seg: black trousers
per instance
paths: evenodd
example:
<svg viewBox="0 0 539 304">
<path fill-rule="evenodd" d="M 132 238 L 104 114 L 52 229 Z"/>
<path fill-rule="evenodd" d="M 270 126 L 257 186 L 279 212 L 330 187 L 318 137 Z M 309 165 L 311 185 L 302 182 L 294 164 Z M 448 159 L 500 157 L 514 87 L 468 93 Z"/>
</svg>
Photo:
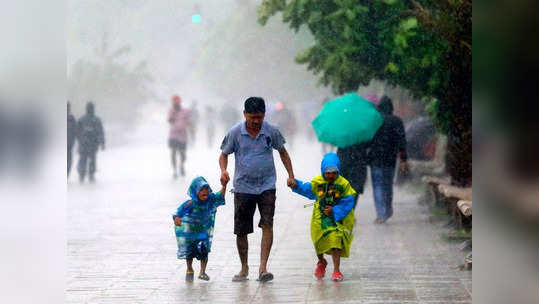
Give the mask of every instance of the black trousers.
<svg viewBox="0 0 539 304">
<path fill-rule="evenodd" d="M 87 171 L 88 163 L 89 161 L 89 166 L 88 170 L 89 172 L 89 176 L 93 177 L 94 174 L 96 170 L 96 157 L 97 151 L 92 151 L 90 152 L 79 152 L 79 156 L 78 169 L 79 174 L 82 179 L 85 177 Z"/>
</svg>

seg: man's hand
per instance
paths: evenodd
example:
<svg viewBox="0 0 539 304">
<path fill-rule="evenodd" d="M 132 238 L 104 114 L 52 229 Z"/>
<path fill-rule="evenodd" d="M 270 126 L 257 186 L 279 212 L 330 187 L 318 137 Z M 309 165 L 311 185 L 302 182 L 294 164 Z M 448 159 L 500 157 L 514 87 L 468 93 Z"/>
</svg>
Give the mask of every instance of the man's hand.
<svg viewBox="0 0 539 304">
<path fill-rule="evenodd" d="M 227 183 L 231 180 L 230 179 L 229 175 L 227 171 L 222 171 L 221 177 L 220 180 L 223 187 L 226 187 Z"/>
<path fill-rule="evenodd" d="M 329 216 L 332 212 L 332 207 L 330 206 L 326 206 L 324 210 L 324 214 Z"/>
<path fill-rule="evenodd" d="M 293 189 L 297 187 L 297 183 L 295 179 L 296 178 L 290 177 L 287 180 L 287 186 Z"/>
<path fill-rule="evenodd" d="M 175 218 L 174 216 L 174 222 L 176 226 L 181 226 L 182 223 L 181 218 L 176 216 Z"/>
</svg>

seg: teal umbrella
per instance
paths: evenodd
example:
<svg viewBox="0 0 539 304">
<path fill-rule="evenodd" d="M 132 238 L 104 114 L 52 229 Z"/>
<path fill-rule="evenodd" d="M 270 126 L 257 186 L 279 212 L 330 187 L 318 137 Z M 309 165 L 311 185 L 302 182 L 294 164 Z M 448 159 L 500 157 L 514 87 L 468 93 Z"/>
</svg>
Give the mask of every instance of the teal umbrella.
<svg viewBox="0 0 539 304">
<path fill-rule="evenodd" d="M 320 112 L 313 121 L 312 125 L 319 141 L 328 143 L 342 148 L 363 142 L 370 141 L 383 123 L 383 118 L 374 105 L 362 97 L 354 93 L 349 93 L 329 101 L 323 106 Z"/>
</svg>

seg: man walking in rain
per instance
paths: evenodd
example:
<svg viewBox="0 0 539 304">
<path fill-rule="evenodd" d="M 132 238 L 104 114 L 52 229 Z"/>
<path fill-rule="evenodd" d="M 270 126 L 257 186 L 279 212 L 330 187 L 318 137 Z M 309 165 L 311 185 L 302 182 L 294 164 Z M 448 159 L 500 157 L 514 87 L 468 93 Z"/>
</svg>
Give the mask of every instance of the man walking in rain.
<svg viewBox="0 0 539 304">
<path fill-rule="evenodd" d="M 95 182 L 96 160 L 96 154 L 100 145 L 103 151 L 105 148 L 105 140 L 103 126 L 100 118 L 95 115 L 95 107 L 92 102 L 88 102 L 86 106 L 86 113 L 83 117 L 79 119 L 77 127 L 77 136 L 79 147 L 79 156 L 78 169 L 80 182 L 84 182 L 87 170 L 87 166 L 89 161 L 89 178 L 90 182 Z"/>
<path fill-rule="evenodd" d="M 267 271 L 267 264 L 273 241 L 273 219 L 275 208 L 276 192 L 275 188 L 276 174 L 273 156 L 273 149 L 278 150 L 281 160 L 288 173 L 287 183 L 290 188 L 296 186 L 291 160 L 287 151 L 284 146 L 285 140 L 277 128 L 264 121 L 265 113 L 265 101 L 259 97 L 250 97 L 245 101 L 244 108 L 245 121 L 236 125 L 229 130 L 222 143 L 221 148 L 222 152 L 219 158 L 219 163 L 221 170 L 221 183 L 225 185 L 231 180 L 227 171 L 228 154 L 235 153 L 235 168 L 233 185 L 234 199 L 234 231 L 238 252 L 242 266 L 241 271 L 233 277 L 233 281 L 246 281 L 249 273 L 248 260 L 248 234 L 253 233 L 253 218 L 257 205 L 260 213 L 260 221 L 258 225 L 262 230 L 260 265 L 258 273 L 258 280 L 264 283 L 273 279 L 273 274 Z"/>
<path fill-rule="evenodd" d="M 177 95 L 172 96 L 172 107 L 169 111 L 168 116 L 168 121 L 170 125 L 169 140 L 168 144 L 171 150 L 171 161 L 173 169 L 173 179 L 178 177 L 176 154 L 180 153 L 180 173 L 183 177 L 185 174 L 184 164 L 186 157 L 187 133 L 188 128 L 191 128 L 190 121 L 190 114 L 188 110 L 181 107 L 181 98 Z"/>
<path fill-rule="evenodd" d="M 400 170 L 405 171 L 407 167 L 406 163 L 407 157 L 405 132 L 402 120 L 393 114 L 393 105 L 391 100 L 388 96 L 383 96 L 378 106 L 378 110 L 384 117 L 384 121 L 372 140 L 370 152 L 371 158 L 371 175 L 374 199 L 377 216 L 375 223 L 380 224 L 388 220 L 393 214 L 393 208 L 392 204 L 393 196 L 393 181 L 395 170 L 397 155 L 401 158 Z"/>
<path fill-rule="evenodd" d="M 72 150 L 74 146 L 76 138 L 77 127 L 77 123 L 75 118 L 73 114 L 71 112 L 71 105 L 69 101 L 68 100 L 67 107 L 67 177 L 69 177 L 72 164 Z"/>
</svg>

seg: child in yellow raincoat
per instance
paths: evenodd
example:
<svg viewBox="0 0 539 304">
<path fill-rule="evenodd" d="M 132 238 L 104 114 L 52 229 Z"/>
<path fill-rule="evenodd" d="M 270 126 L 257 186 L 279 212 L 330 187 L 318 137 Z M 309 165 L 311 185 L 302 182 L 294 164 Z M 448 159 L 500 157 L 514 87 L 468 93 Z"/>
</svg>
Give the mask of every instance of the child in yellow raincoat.
<svg viewBox="0 0 539 304">
<path fill-rule="evenodd" d="M 323 254 L 328 254 L 332 256 L 334 267 L 334 271 L 332 277 L 332 281 L 343 281 L 343 276 L 340 270 L 340 257 L 349 257 L 351 243 L 353 238 L 354 212 L 354 200 L 356 193 L 347 180 L 339 174 L 340 170 L 340 162 L 336 153 L 327 153 L 322 160 L 321 168 L 322 174 L 317 176 L 310 182 L 303 182 L 296 179 L 297 185 L 291 190 L 310 199 L 315 199 L 311 222 L 311 236 L 318 259 L 314 274 L 319 280 L 324 277 L 327 264 Z"/>
</svg>

